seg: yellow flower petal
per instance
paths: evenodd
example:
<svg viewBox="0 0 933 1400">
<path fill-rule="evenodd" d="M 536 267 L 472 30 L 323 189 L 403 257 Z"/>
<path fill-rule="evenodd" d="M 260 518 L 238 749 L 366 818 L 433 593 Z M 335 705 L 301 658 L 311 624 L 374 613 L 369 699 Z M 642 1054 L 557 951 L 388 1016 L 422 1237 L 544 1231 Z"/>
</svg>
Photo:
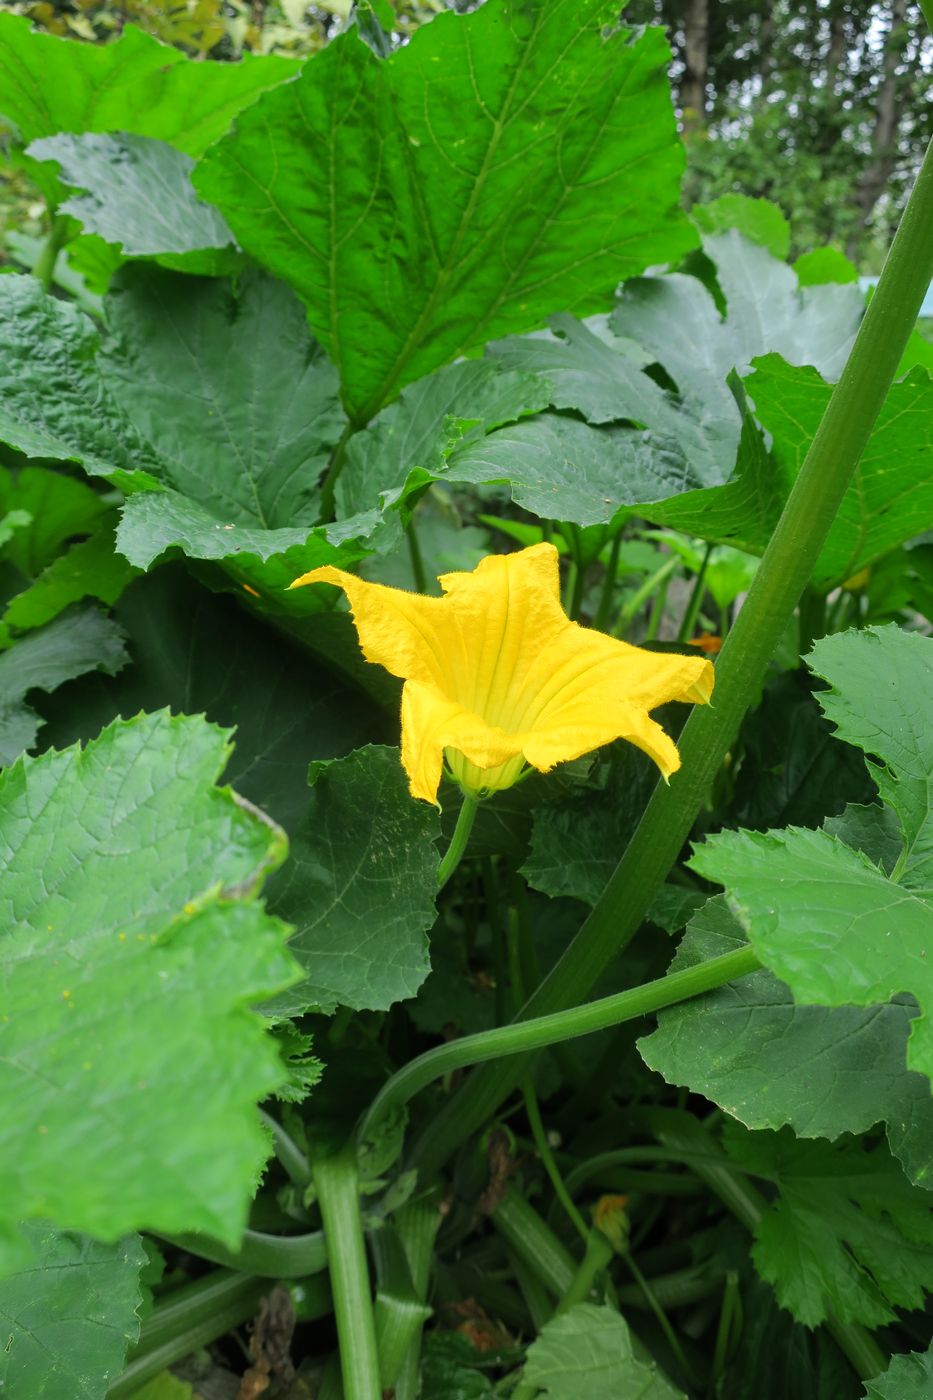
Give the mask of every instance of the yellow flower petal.
<svg viewBox="0 0 933 1400">
<path fill-rule="evenodd" d="M 478 794 L 513 784 L 527 763 L 543 771 L 622 737 L 648 752 L 666 778 L 680 766 L 676 745 L 647 712 L 671 700 L 708 702 L 715 672 L 704 658 L 651 653 L 571 622 L 560 607 L 558 551 L 546 543 L 511 554 L 487 556 L 472 572 L 450 573 L 439 578 L 445 596 L 430 598 L 368 582 L 329 566 L 310 571 L 291 586 L 327 581 L 345 589 L 365 656 L 406 681 L 402 702 L 402 757 L 414 796 L 435 802 L 446 753 L 461 786 Z"/>
</svg>

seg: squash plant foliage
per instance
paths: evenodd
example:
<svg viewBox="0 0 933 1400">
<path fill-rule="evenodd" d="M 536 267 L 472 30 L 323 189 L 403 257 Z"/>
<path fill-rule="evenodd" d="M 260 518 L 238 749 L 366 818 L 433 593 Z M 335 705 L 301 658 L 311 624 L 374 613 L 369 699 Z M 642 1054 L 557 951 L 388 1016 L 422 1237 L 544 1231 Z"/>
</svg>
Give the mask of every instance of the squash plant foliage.
<svg viewBox="0 0 933 1400">
<path fill-rule="evenodd" d="M 715 658 L 774 567 L 765 555 L 851 351 L 866 309 L 851 268 L 829 249 L 790 265 L 786 222 L 766 202 L 732 197 L 687 216 L 663 30 L 630 28 L 606 0 L 489 0 L 468 14 L 443 13 L 398 47 L 385 3 L 367 6 L 314 58 L 195 63 L 130 26 L 106 47 L 53 38 L 0 15 L 0 102 L 8 155 L 49 201 L 48 243 L 11 233 L 0 288 L 0 1390 L 15 1400 L 226 1394 L 446 1400 L 455 1396 L 860 1397 L 908 1400 L 933 1386 L 933 817 L 933 351 L 905 322 L 896 372 L 806 567 L 810 582 L 777 619 L 767 675 L 747 674 L 743 721 L 691 815 L 690 836 L 643 897 L 635 932 L 586 960 L 611 875 L 650 802 L 676 804 L 693 768 L 670 759 L 690 701 L 708 701 Z M 657 683 L 635 721 L 546 736 L 506 763 L 483 642 L 521 550 L 559 572 L 565 613 L 581 626 L 642 647 Z M 438 575 L 453 575 L 466 611 L 454 709 L 430 712 L 449 762 L 412 795 L 400 752 L 400 677 L 417 700 L 434 641 L 410 648 L 392 588 L 430 595 L 410 617 L 442 617 Z M 539 695 L 572 659 L 576 633 L 561 626 L 528 663 Z M 460 759 L 469 685 L 487 684 L 487 730 Z M 531 712 L 510 658 L 514 726 Z M 544 978 L 532 1009 L 557 1014 L 506 1029 Z M 703 724 L 737 703 L 728 681 Z"/>
</svg>

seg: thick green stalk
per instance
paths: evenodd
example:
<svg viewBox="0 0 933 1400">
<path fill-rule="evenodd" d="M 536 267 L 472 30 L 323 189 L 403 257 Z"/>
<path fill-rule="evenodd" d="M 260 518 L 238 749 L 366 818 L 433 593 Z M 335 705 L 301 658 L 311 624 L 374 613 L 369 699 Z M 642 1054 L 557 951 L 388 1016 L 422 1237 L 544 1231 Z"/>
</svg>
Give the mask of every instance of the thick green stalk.
<svg viewBox="0 0 933 1400">
<path fill-rule="evenodd" d="M 67 241 L 69 219 L 63 215 L 53 214 L 51 217 L 50 230 L 42 246 L 33 269 L 33 274 L 40 282 L 46 292 L 50 291 L 59 254 Z"/>
<path fill-rule="evenodd" d="M 682 767 L 667 786 L 659 784 L 625 853 L 579 933 L 524 1008 L 525 1017 L 545 1015 L 580 1002 L 641 924 L 653 893 L 676 860 L 748 709 L 760 689 L 770 660 L 808 582 L 890 386 L 933 275 L 933 148 L 931 144 L 849 358 L 829 403 L 747 597 L 719 656 L 713 705 L 694 707 L 679 741 Z M 429 1124 L 414 1149 L 414 1159 L 426 1173 L 441 1167 L 458 1145 L 487 1121 L 524 1075 L 526 1063 L 518 1057 L 508 1065 L 493 1066 L 474 1075 Z"/>
<path fill-rule="evenodd" d="M 433 1080 L 461 1068 L 491 1060 L 540 1049 L 559 1042 L 604 1029 L 697 996 L 760 968 L 760 963 L 750 947 L 743 948 L 635 988 L 587 1004 L 528 1021 L 519 1022 L 461 1038 L 427 1051 L 401 1068 L 381 1089 L 361 1121 L 357 1136 L 362 1140 L 384 1115 L 402 1106 Z"/>
<path fill-rule="evenodd" d="M 396 1226 L 403 1242 L 408 1259 L 412 1282 L 418 1298 L 426 1301 L 434 1255 L 434 1243 L 442 1219 L 439 1200 L 431 1196 L 414 1200 L 399 1209 L 395 1215 Z M 416 1400 L 420 1385 L 421 1328 L 419 1328 L 408 1348 L 396 1386 L 396 1400 Z"/>
<path fill-rule="evenodd" d="M 370 1281 L 360 1209 L 359 1181 L 355 1152 L 351 1143 L 335 1156 L 315 1159 L 312 1166 L 315 1187 L 321 1212 L 337 1329 L 344 1392 L 348 1400 L 381 1400 L 382 1394 Z"/>
</svg>

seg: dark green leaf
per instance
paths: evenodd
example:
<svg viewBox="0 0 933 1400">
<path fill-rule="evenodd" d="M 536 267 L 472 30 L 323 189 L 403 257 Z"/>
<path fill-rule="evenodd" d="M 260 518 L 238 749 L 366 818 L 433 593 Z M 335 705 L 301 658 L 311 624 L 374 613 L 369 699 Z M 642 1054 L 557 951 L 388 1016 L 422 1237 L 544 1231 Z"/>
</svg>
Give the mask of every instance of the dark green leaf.
<svg viewBox="0 0 933 1400">
<path fill-rule="evenodd" d="M 34 745 L 42 720 L 23 700 L 33 690 L 51 691 L 65 682 L 95 669 L 114 676 L 128 661 L 123 630 L 97 608 L 71 609 L 43 627 L 24 636 L 0 654 L 0 764 L 9 764 L 21 753 Z"/>
<path fill-rule="evenodd" d="M 67 540 L 97 531 L 109 511 L 106 502 L 84 483 L 62 473 L 41 468 L 24 468 L 17 471 L 0 470 L 0 511 L 27 515 L 28 521 L 17 526 L 15 533 L 4 547 L 4 556 L 27 578 L 33 578 L 56 560 Z"/>
<path fill-rule="evenodd" d="M 13 1397 L 40 1397 L 44 1400 L 103 1400 L 122 1370 L 127 1349 L 139 1336 L 140 1272 L 148 1259 L 140 1238 L 133 1236 L 105 1245 L 81 1235 L 58 1231 L 44 1222 L 25 1226 L 23 1233 L 33 1252 L 33 1259 L 19 1271 L 0 1280 L 0 1334 L 5 1340 L 0 1352 L 0 1389 Z"/>
<path fill-rule="evenodd" d="M 847 1139 L 833 1146 L 820 1141 L 800 1142 L 789 1131 L 749 1133 L 735 1125 L 728 1125 L 724 1141 L 730 1156 L 746 1171 L 770 1181 L 780 1192 L 755 1229 L 754 1261 L 761 1276 L 774 1286 L 779 1300 L 802 1323 L 815 1327 L 831 1310 L 842 1321 L 874 1326 L 894 1318 L 894 1307 L 922 1308 L 926 1292 L 933 1291 L 933 1195 L 909 1184 L 883 1145 L 871 1148 Z"/>
<path fill-rule="evenodd" d="M 308 305 L 312 327 L 339 365 L 350 418 L 364 424 L 407 383 L 496 335 L 530 329 L 557 308 L 582 313 L 605 306 L 619 280 L 685 250 L 693 233 L 676 207 L 682 156 L 673 123 L 666 72 L 670 52 L 659 29 L 636 35 L 619 26 L 616 8 L 604 0 L 584 0 L 570 8 L 556 0 L 514 5 L 494 0 L 468 15 L 442 14 L 384 60 L 378 60 L 352 28 L 308 62 L 299 80 L 262 99 L 204 159 L 195 178 L 200 191 L 221 209 L 244 248 L 297 288 Z"/>
<path fill-rule="evenodd" d="M 230 598 L 209 593 L 176 564 L 136 580 L 116 608 L 116 616 L 127 634 L 133 662 L 113 682 L 94 676 L 65 688 L 41 709 L 50 721 L 44 740 L 58 747 L 94 736 L 118 714 L 128 719 L 142 710 L 170 707 L 176 712 L 203 713 L 213 722 L 236 729 L 237 741 L 223 777 L 290 831 L 295 827 L 308 803 L 307 771 L 310 761 L 337 757 L 369 740 L 396 737 L 397 724 L 284 636 L 277 635 Z"/>
<path fill-rule="evenodd" d="M 92 597 L 112 606 L 137 572 L 115 549 L 114 524 L 104 516 L 104 522 L 94 534 L 56 557 L 42 572 L 29 587 L 15 596 L 9 604 L 3 617 L 4 622 L 19 629 L 28 630 L 39 626 L 55 617 L 71 604 Z"/>
<path fill-rule="evenodd" d="M 290 947 L 307 973 L 307 981 L 290 990 L 278 1005 L 282 1009 L 304 1009 L 312 1005 L 331 1012 L 337 1005 L 385 1010 L 395 1001 L 414 996 L 430 970 L 426 932 L 435 919 L 438 818 L 432 807 L 411 797 L 397 749 L 369 746 L 341 760 L 312 766 L 310 804 L 293 840 L 290 860 L 270 887 L 270 907 L 297 928 Z"/>
<path fill-rule="evenodd" d="M 252 1005 L 292 984 L 298 970 L 285 948 L 286 928 L 268 916 L 254 897 L 266 874 L 286 853 L 283 834 L 214 782 L 228 755 L 228 735 L 200 718 L 161 713 L 114 724 L 88 746 L 19 761 L 0 778 L 0 862 L 3 868 L 3 1056 L 0 1066 L 5 1113 L 0 1128 L 0 1199 L 5 1221 L 41 1216 L 111 1241 L 140 1225 L 164 1232 L 203 1230 L 235 1248 L 268 1146 L 255 1105 L 286 1080 L 286 1070 Z"/>
<path fill-rule="evenodd" d="M 153 479 L 147 473 L 159 474 L 160 467 L 151 448 L 126 419 L 103 382 L 95 362 L 100 336 L 90 319 L 71 304 L 45 294 L 36 279 L 12 274 L 0 278 L 0 439 L 26 456 L 78 462 L 91 474 L 114 478 L 120 486 Z"/>
</svg>

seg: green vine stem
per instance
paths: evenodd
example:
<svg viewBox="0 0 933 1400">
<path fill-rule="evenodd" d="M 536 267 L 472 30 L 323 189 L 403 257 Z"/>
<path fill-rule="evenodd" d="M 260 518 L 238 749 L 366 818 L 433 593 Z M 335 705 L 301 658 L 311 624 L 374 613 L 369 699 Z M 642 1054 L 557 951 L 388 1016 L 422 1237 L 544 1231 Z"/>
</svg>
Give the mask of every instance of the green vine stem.
<svg viewBox="0 0 933 1400">
<path fill-rule="evenodd" d="M 280 1280 L 296 1279 L 323 1272 L 329 1266 L 324 1235 L 320 1231 L 300 1235 L 278 1236 L 247 1230 L 244 1234 L 239 1251 L 234 1252 L 215 1240 L 196 1234 L 157 1234 L 161 1238 L 194 1255 L 243 1273 Z"/>
<path fill-rule="evenodd" d="M 471 1035 L 431 1049 L 407 1064 L 386 1082 L 364 1115 L 358 1131 L 358 1140 L 364 1140 L 384 1115 L 398 1109 L 432 1081 L 455 1070 L 502 1057 L 518 1055 L 607 1028 L 697 996 L 758 969 L 761 964 L 750 947 L 745 947 L 629 990 L 581 1006 Z"/>
<path fill-rule="evenodd" d="M 345 1395 L 353 1400 L 381 1400 L 382 1394 L 370 1280 L 360 1210 L 359 1182 L 355 1151 L 351 1143 L 335 1156 L 316 1158 L 312 1165 L 313 1177 L 321 1212 L 337 1329 L 341 1370 Z"/>
<path fill-rule="evenodd" d="M 758 694 L 770 660 L 806 586 L 889 389 L 933 275 L 933 147 L 931 143 L 853 347 L 761 563 L 746 600 L 731 629 L 717 663 L 714 704 L 693 708 L 679 741 L 682 767 L 667 786 L 659 782 L 632 840 L 580 931 L 523 1009 L 526 1017 L 547 1015 L 580 1002 L 640 926 L 654 892 L 676 860 L 748 709 Z M 493 1116 L 499 1104 L 520 1083 L 527 1064 L 520 1058 L 476 1073 L 430 1122 L 414 1147 L 413 1159 L 427 1174 L 440 1168 L 459 1144 Z"/>
<path fill-rule="evenodd" d="M 40 282 L 46 293 L 50 291 L 59 254 L 67 241 L 69 221 L 65 215 L 52 214 L 49 232 L 41 248 L 32 273 Z"/>
<path fill-rule="evenodd" d="M 269 1130 L 272 1137 L 275 1155 L 292 1183 L 302 1189 L 310 1185 L 312 1180 L 311 1168 L 307 1158 L 278 1121 L 261 1109 L 259 1117 Z"/>
<path fill-rule="evenodd" d="M 714 546 L 707 543 L 699 570 L 695 576 L 687 605 L 676 638 L 678 643 L 684 644 L 692 637 L 695 631 L 704 595 L 707 570 Z"/>
</svg>

